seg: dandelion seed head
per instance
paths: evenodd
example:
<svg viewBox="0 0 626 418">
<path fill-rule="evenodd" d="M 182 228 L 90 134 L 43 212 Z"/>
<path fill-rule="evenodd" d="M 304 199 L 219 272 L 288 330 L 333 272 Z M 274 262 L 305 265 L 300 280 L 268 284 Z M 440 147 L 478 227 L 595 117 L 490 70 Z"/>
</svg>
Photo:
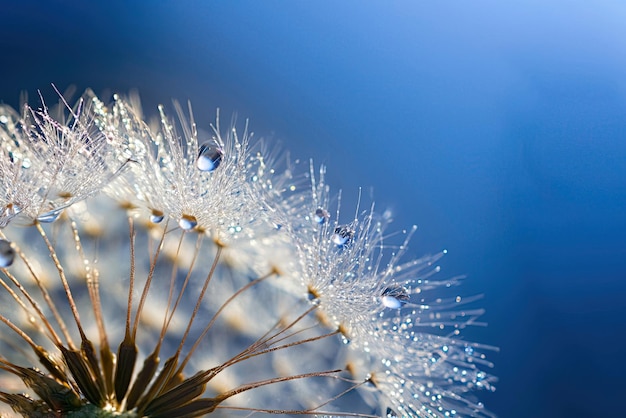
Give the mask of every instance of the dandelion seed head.
<svg viewBox="0 0 626 418">
<path fill-rule="evenodd" d="M 26 107 L 22 114 L 0 104 L 0 345 L 0 403 L 7 415 L 72 414 L 79 416 L 229 416 L 310 414 L 318 416 L 400 416 L 405 417 L 492 416 L 472 394 L 475 390 L 495 390 L 486 353 L 494 348 L 461 339 L 461 329 L 478 323 L 482 310 L 473 306 L 477 299 L 450 292 L 463 278 L 440 279 L 438 261 L 446 251 L 412 260 L 406 254 L 415 229 L 389 233 L 392 216 L 387 210 L 380 214 L 361 198 L 355 210 L 342 208 L 341 193 L 333 195 L 325 180 L 326 168 L 293 161 L 256 140 L 247 128 L 221 130 L 218 119 L 207 131 L 197 127 L 192 110 L 173 104 L 175 119 L 160 105 L 156 121 L 145 121 L 138 97 L 114 95 L 112 103 L 105 103 L 88 90 L 71 107 L 62 96 L 57 106 Z"/>
</svg>

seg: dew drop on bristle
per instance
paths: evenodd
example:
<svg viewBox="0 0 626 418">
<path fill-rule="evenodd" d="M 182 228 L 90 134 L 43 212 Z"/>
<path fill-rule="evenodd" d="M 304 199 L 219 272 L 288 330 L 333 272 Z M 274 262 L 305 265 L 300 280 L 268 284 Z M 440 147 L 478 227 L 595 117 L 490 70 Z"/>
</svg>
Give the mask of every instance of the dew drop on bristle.
<svg viewBox="0 0 626 418">
<path fill-rule="evenodd" d="M 0 267 L 3 268 L 10 267 L 8 266 L 12 265 L 15 257 L 15 251 L 12 247 L 10 242 L 6 240 L 0 238 Z"/>
<path fill-rule="evenodd" d="M 38 216 L 37 219 L 39 222 L 46 223 L 51 223 L 57 220 L 62 212 L 62 210 L 54 210 L 47 212 Z"/>
<path fill-rule="evenodd" d="M 350 239 L 353 237 L 354 233 L 349 227 L 344 225 L 345 226 L 340 226 L 336 227 L 332 236 L 331 237 L 331 241 L 336 245 L 340 247 L 344 246 L 349 243 Z"/>
<path fill-rule="evenodd" d="M 186 231 L 191 230 L 197 226 L 197 221 L 195 217 L 193 216 L 187 215 L 183 215 L 179 221 L 179 224 L 180 228 Z"/>
<path fill-rule="evenodd" d="M 319 224 L 323 224 L 325 223 L 328 218 L 329 220 L 330 215 L 326 210 L 322 208 L 318 208 L 315 212 L 314 217 L 314 221 Z"/>
<path fill-rule="evenodd" d="M 199 147 L 199 150 L 197 162 L 197 168 L 202 171 L 206 171 L 211 172 L 218 168 L 222 161 L 224 155 L 223 151 L 220 146 L 214 143 L 205 143 Z"/>
<path fill-rule="evenodd" d="M 400 287 L 387 287 L 383 292 L 381 297 L 381 301 L 384 306 L 391 309 L 400 309 L 410 300 L 409 296 L 404 288 Z"/>
<path fill-rule="evenodd" d="M 164 213 L 160 211 L 156 210 L 152 210 L 152 212 L 150 216 L 150 222 L 157 224 L 158 223 L 162 222 L 164 218 Z"/>
</svg>

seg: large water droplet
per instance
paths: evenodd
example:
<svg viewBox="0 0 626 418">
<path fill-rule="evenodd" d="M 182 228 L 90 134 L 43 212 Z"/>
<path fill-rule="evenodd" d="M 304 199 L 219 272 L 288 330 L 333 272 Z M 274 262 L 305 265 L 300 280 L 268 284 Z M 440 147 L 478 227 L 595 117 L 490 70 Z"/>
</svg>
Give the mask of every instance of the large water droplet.
<svg viewBox="0 0 626 418">
<path fill-rule="evenodd" d="M 13 263 L 15 256 L 15 251 L 9 241 L 0 238 L 0 267 L 3 268 L 9 267 Z"/>
<path fill-rule="evenodd" d="M 150 221 L 153 223 L 159 223 L 163 221 L 164 217 L 164 213 L 161 211 L 154 209 L 153 209 L 150 216 Z"/>
<path fill-rule="evenodd" d="M 323 224 L 325 223 L 328 218 L 329 220 L 330 214 L 325 209 L 321 208 L 317 208 L 314 215 L 314 221 L 319 224 Z"/>
<path fill-rule="evenodd" d="M 181 219 L 179 220 L 179 224 L 180 228 L 186 231 L 190 230 L 196 227 L 197 225 L 197 221 L 195 217 L 190 215 L 182 215 Z"/>
<path fill-rule="evenodd" d="M 51 223 L 57 220 L 62 212 L 62 209 L 56 209 L 58 210 L 53 210 L 42 214 L 37 217 L 37 221 L 44 223 Z"/>
<path fill-rule="evenodd" d="M 211 172 L 215 170 L 219 166 L 222 161 L 224 155 L 223 151 L 219 145 L 211 142 L 212 143 L 205 143 L 199 147 L 199 152 L 197 162 L 197 168 L 202 171 L 207 171 Z"/>
<path fill-rule="evenodd" d="M 392 309 L 399 309 L 406 304 L 409 300 L 409 296 L 405 288 L 398 286 L 393 287 L 388 287 L 383 291 L 381 299 L 382 304 L 386 307 Z"/>
<path fill-rule="evenodd" d="M 353 237 L 354 233 L 346 224 L 342 226 L 337 226 L 334 231 L 334 233 L 331 237 L 331 241 L 336 245 L 340 247 L 344 246 L 349 243 L 350 239 Z"/>
</svg>

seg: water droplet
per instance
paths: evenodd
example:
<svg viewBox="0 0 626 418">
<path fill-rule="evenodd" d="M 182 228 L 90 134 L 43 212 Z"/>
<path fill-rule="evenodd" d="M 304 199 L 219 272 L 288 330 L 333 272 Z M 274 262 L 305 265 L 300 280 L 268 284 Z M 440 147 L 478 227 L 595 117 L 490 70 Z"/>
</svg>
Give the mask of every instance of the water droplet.
<svg viewBox="0 0 626 418">
<path fill-rule="evenodd" d="M 474 348 L 470 346 L 466 346 L 465 348 L 465 352 L 467 356 L 472 356 L 474 353 Z"/>
<path fill-rule="evenodd" d="M 0 118 L 0 123 L 5 124 L 9 122 L 9 118 L 5 115 L 1 115 Z"/>
<path fill-rule="evenodd" d="M 314 217 L 315 222 L 319 224 L 324 224 L 327 219 L 329 219 L 330 215 L 326 210 L 322 208 L 318 208 L 315 212 Z"/>
<path fill-rule="evenodd" d="M 53 210 L 42 214 L 37 217 L 37 221 L 44 223 L 51 223 L 57 220 L 62 212 L 62 209 L 56 209 L 58 210 Z"/>
<path fill-rule="evenodd" d="M 9 267 L 13 263 L 15 256 L 15 251 L 9 241 L 0 238 L 0 267 L 3 268 Z"/>
<path fill-rule="evenodd" d="M 431 354 L 431 359 L 430 359 L 432 363 L 436 363 L 440 360 L 442 356 L 439 353 L 435 352 Z"/>
<path fill-rule="evenodd" d="M 242 231 L 242 227 L 239 225 L 232 225 L 228 227 L 228 232 L 233 235 L 238 233 Z"/>
<path fill-rule="evenodd" d="M 164 217 L 164 213 L 161 211 L 154 209 L 153 209 L 151 214 L 150 217 L 150 221 L 153 223 L 159 223 L 163 221 Z"/>
<path fill-rule="evenodd" d="M 331 237 L 331 241 L 336 245 L 340 247 L 344 246 L 349 243 L 350 239 L 353 237 L 354 233 L 348 226 L 345 225 L 341 226 L 337 226 L 334 231 L 334 233 Z"/>
<path fill-rule="evenodd" d="M 211 142 L 213 143 L 205 143 L 199 147 L 199 153 L 197 161 L 197 168 L 202 171 L 206 171 L 211 172 L 218 168 L 222 161 L 224 154 L 223 150 L 221 148 L 218 144 Z"/>
<path fill-rule="evenodd" d="M 28 158 L 24 158 L 22 161 L 22 168 L 27 169 L 31 167 L 32 165 L 32 163 L 30 159 Z"/>
<path fill-rule="evenodd" d="M 197 225 L 197 221 L 195 217 L 190 215 L 186 215 L 184 214 L 179 221 L 179 224 L 180 228 L 186 231 L 190 230 L 196 227 Z"/>
<path fill-rule="evenodd" d="M 384 290 L 382 294 L 381 301 L 385 307 L 392 309 L 399 309 L 407 303 L 410 299 L 406 289 L 400 286 L 393 287 L 388 287 Z"/>
</svg>

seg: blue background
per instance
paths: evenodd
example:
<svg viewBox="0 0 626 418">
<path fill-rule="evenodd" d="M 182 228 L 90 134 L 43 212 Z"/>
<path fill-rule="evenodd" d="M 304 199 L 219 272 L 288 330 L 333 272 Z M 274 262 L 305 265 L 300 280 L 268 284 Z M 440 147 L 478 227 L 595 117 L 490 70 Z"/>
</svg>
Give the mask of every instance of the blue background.
<svg viewBox="0 0 626 418">
<path fill-rule="evenodd" d="M 489 327 L 470 330 L 467 337 L 501 347 L 494 372 L 500 379 L 496 393 L 481 395 L 487 407 L 503 417 L 596 417 L 623 416 L 626 368 L 626 77 L 626 3 L 618 1 L 343 1 L 339 2 L 267 1 L 120 1 L 84 2 L 79 6 L 59 1 L 3 1 L 0 16 L 0 99 L 16 106 L 22 89 L 35 98 L 37 88 L 52 98 L 51 81 L 62 90 L 73 83 L 81 90 L 90 85 L 97 92 L 139 90 L 147 109 L 172 98 L 192 101 L 200 125 L 212 122 L 217 105 L 226 119 L 236 110 L 240 119 L 250 118 L 253 131 L 290 149 L 293 156 L 328 164 L 330 183 L 354 202 L 358 186 L 372 186 L 379 209 L 392 207 L 398 229 L 417 223 L 420 227 L 412 248 L 415 255 L 448 248 L 442 275 L 467 274 L 463 294 L 483 293 Z"/>
</svg>

